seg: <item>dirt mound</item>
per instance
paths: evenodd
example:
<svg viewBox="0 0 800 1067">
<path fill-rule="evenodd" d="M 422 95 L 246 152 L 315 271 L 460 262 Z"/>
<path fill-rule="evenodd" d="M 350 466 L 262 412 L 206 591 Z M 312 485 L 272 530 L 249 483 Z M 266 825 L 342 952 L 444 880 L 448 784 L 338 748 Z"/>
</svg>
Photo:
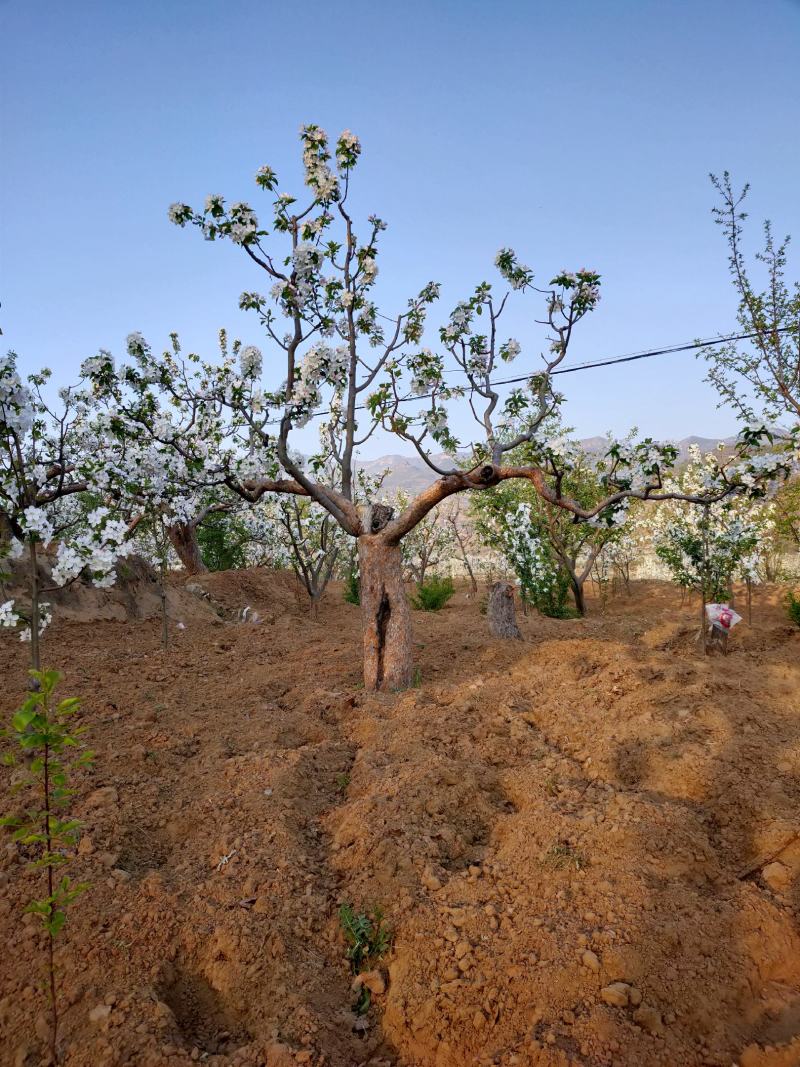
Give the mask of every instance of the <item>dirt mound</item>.
<svg viewBox="0 0 800 1067">
<path fill-rule="evenodd" d="M 752 627 L 737 627 L 726 658 L 703 658 L 694 636 L 700 605 L 682 604 L 676 590 L 648 581 L 583 620 L 519 619 L 525 643 L 490 640 L 476 601 L 460 595 L 440 614 L 415 613 L 420 686 L 398 695 L 366 695 L 360 686 L 359 612 L 333 590 L 313 622 L 289 577 L 252 571 L 202 576 L 188 594 L 203 610 L 162 654 L 157 619 L 55 623 L 46 635 L 46 661 L 64 670 L 63 694 L 79 694 L 97 760 L 79 783 L 73 807 L 85 830 L 73 873 L 93 883 L 74 910 L 57 954 L 65 976 L 64 1060 L 68 1067 L 210 1063 L 220 1067 L 533 1065 L 547 1067 L 798 1067 L 800 1057 L 800 638 L 786 627 L 777 590 L 756 592 Z M 42 1046 L 32 1025 L 45 1008 L 36 984 L 37 925 L 20 912 L 37 888 L 14 843 L 2 852 L 0 926 L 12 964 L 0 982 L 1 1063 L 38 1065 Z M 359 1017 L 337 911 L 344 900 L 360 911 L 382 906 L 394 933 L 368 1013 Z M 0 640 L 6 713 L 24 686 L 24 649 L 13 640 Z M 258 625 L 237 621 L 245 605 L 260 615 Z"/>
<path fill-rule="evenodd" d="M 51 575 L 51 564 L 45 555 L 39 561 L 39 581 L 42 601 L 51 605 L 53 618 L 82 623 L 150 619 L 162 614 L 161 587 L 158 574 L 148 562 L 137 556 L 126 557 L 117 564 L 115 585 L 106 589 L 97 587 L 84 578 L 64 587 L 53 586 Z M 216 614 L 211 607 L 185 589 L 186 578 L 179 572 L 168 576 L 166 589 L 168 614 L 173 626 L 179 621 L 197 618 L 209 619 Z M 28 566 L 25 561 L 13 561 L 10 566 L 10 578 L 4 583 L 5 595 L 15 600 L 23 609 L 29 603 Z"/>
<path fill-rule="evenodd" d="M 223 616 L 233 619 L 250 618 L 255 614 L 256 620 L 272 625 L 288 614 L 307 614 L 307 597 L 300 589 L 294 576 L 287 572 L 277 572 L 259 568 L 251 568 L 237 571 L 210 573 L 194 576 L 185 580 L 185 586 L 198 597 L 204 598 Z"/>
</svg>

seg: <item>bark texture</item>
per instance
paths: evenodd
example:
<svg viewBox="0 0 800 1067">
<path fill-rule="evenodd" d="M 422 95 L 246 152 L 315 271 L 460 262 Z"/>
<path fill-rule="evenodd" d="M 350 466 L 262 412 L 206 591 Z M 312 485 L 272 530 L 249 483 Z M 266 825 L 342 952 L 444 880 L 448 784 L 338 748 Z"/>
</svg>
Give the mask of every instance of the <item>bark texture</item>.
<svg viewBox="0 0 800 1067">
<path fill-rule="evenodd" d="M 515 619 L 514 588 L 512 583 L 501 581 L 493 584 L 490 590 L 487 611 L 489 630 L 492 636 L 508 639 L 523 639 Z"/>
<path fill-rule="evenodd" d="M 380 535 L 366 534 L 358 538 L 360 589 L 364 637 L 364 681 L 366 689 L 391 691 L 410 687 L 413 675 L 411 615 L 402 578 L 402 557 L 399 545 L 390 544 Z"/>
<path fill-rule="evenodd" d="M 188 575 L 207 573 L 208 569 L 203 561 L 197 536 L 195 523 L 178 522 L 168 528 L 169 539 L 185 570 Z"/>
</svg>

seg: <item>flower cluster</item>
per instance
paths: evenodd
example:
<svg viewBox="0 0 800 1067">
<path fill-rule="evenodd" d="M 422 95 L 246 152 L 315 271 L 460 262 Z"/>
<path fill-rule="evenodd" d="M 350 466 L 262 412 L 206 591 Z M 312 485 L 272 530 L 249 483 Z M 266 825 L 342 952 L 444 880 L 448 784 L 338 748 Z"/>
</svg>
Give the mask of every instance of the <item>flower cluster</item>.
<svg viewBox="0 0 800 1067">
<path fill-rule="evenodd" d="M 308 350 L 299 367 L 298 378 L 293 387 L 291 395 L 291 408 L 293 420 L 298 427 L 306 425 L 321 401 L 320 387 L 323 383 L 333 386 L 335 390 L 342 390 L 346 384 L 349 362 L 349 349 L 343 345 L 332 347 L 320 342 Z"/>
<path fill-rule="evenodd" d="M 509 512 L 503 524 L 501 544 L 501 551 L 519 581 L 521 593 L 529 602 L 535 604 L 551 595 L 557 584 L 557 570 L 547 545 L 536 533 L 530 504 L 522 502 Z"/>
<path fill-rule="evenodd" d="M 259 348 L 253 345 L 247 345 L 242 348 L 240 354 L 240 366 L 242 377 L 248 379 L 254 379 L 261 377 L 263 365 L 262 354 Z"/>
<path fill-rule="evenodd" d="M 562 271 L 551 280 L 550 284 L 558 287 L 568 292 L 572 309 L 579 315 L 594 309 L 600 301 L 600 274 L 582 267 L 578 272 Z M 556 295 L 555 299 L 559 311 L 565 302 L 563 297 Z"/>
<path fill-rule="evenodd" d="M 224 198 L 218 194 L 212 194 L 206 198 L 203 213 L 195 213 L 189 205 L 182 203 L 172 203 L 168 210 L 168 218 L 173 224 L 183 227 L 188 223 L 196 225 L 200 228 L 207 240 L 213 240 L 217 237 L 229 237 L 235 244 L 244 245 L 253 243 L 258 237 L 258 219 L 252 207 L 245 202 L 235 202 L 226 210 Z"/>
<path fill-rule="evenodd" d="M 51 541 L 54 531 L 53 523 L 43 508 L 34 506 L 25 508 L 20 519 L 20 524 L 28 538 L 42 543 L 46 545 Z"/>
<path fill-rule="evenodd" d="M 534 275 L 531 269 L 519 261 L 515 252 L 509 248 L 501 248 L 495 258 L 495 265 L 502 276 L 514 290 L 523 290 L 532 284 Z"/>
<path fill-rule="evenodd" d="M 38 631 L 40 635 L 45 630 L 52 620 L 52 609 L 48 603 L 40 603 L 39 608 L 39 616 Z M 19 633 L 19 640 L 22 642 L 30 642 L 32 639 L 32 633 L 31 624 L 23 625 Z M 23 624 L 24 620 L 20 617 L 18 621 Z"/>
<path fill-rule="evenodd" d="M 328 150 L 328 140 L 326 132 L 317 125 L 312 124 L 301 127 L 300 135 L 303 146 L 303 161 L 306 185 L 314 191 L 318 200 L 326 204 L 339 198 L 339 185 L 338 180 L 329 167 L 330 154 Z"/>
<path fill-rule="evenodd" d="M 337 142 L 336 155 L 337 165 L 340 171 L 352 168 L 356 163 L 361 152 L 361 146 L 358 137 L 349 130 L 344 130 L 340 135 Z"/>
<path fill-rule="evenodd" d="M 124 554 L 128 531 L 127 524 L 121 520 L 112 518 L 110 509 L 104 506 L 95 508 L 86 515 L 87 528 L 78 532 L 76 536 L 59 542 L 52 577 L 56 585 L 65 585 L 85 573 L 89 574 L 95 587 L 108 588 L 115 583 L 114 567 L 117 560 Z"/>
<path fill-rule="evenodd" d="M 33 398 L 30 390 L 22 381 L 16 369 L 16 356 L 12 353 L 0 358 L 0 432 L 12 432 L 21 437 L 30 431 L 34 419 Z"/>
</svg>

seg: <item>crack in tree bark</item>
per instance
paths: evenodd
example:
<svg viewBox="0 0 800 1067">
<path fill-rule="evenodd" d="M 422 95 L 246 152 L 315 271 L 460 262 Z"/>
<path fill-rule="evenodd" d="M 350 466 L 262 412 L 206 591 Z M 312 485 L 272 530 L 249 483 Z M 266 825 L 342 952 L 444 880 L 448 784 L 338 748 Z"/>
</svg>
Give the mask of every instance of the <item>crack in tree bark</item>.
<svg viewBox="0 0 800 1067">
<path fill-rule="evenodd" d="M 386 635 L 391 615 L 391 602 L 387 590 L 383 586 L 376 618 L 377 646 L 377 668 L 376 672 L 377 688 L 381 689 L 384 673 L 384 658 L 386 642 Z"/>
</svg>

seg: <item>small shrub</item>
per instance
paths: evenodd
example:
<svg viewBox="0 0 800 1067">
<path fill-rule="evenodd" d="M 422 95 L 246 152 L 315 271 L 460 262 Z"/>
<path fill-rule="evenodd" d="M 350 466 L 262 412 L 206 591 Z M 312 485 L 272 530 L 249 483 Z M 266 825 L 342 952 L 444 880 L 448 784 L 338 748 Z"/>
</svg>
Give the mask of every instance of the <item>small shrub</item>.
<svg viewBox="0 0 800 1067">
<path fill-rule="evenodd" d="M 414 608 L 418 610 L 433 611 L 440 611 L 454 594 L 455 590 L 452 579 L 448 577 L 442 578 L 435 576 L 417 586 L 417 592 L 411 601 Z"/>
<path fill-rule="evenodd" d="M 521 583 L 520 591 L 523 602 L 535 607 L 541 614 L 547 617 L 559 619 L 567 619 L 577 617 L 579 613 L 567 603 L 570 587 L 569 574 L 561 567 L 555 567 L 553 573 L 551 581 L 539 588 L 532 589 Z"/>
<path fill-rule="evenodd" d="M 360 605 L 360 584 L 358 574 L 356 570 L 352 570 L 348 572 L 345 582 L 344 595 L 345 602 L 356 605 Z"/>
<path fill-rule="evenodd" d="M 786 598 L 786 610 L 790 621 L 796 626 L 800 627 L 800 600 L 793 591 L 788 591 Z"/>
</svg>

